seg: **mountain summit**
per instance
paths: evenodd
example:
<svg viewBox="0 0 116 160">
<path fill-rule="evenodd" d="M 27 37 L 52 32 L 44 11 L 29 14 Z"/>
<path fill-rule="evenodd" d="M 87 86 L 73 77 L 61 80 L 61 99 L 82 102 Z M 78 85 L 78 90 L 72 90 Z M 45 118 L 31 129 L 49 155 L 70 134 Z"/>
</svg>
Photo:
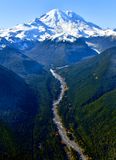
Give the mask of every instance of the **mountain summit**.
<svg viewBox="0 0 116 160">
<path fill-rule="evenodd" d="M 62 41 L 67 41 L 74 42 L 77 38 L 82 37 L 86 37 L 86 38 L 90 37 L 105 36 L 116 36 L 116 32 L 110 29 L 103 29 L 100 27 L 92 23 L 88 22 L 83 18 L 77 14 L 71 11 L 62 11 L 58 9 L 54 9 L 50 11 L 49 12 L 30 22 L 25 24 L 21 24 L 9 29 L 0 30 L 0 37 L 4 38 L 12 43 L 16 43 L 18 42 L 27 40 L 28 41 L 43 41 L 47 39 L 53 40 L 56 39 Z"/>
</svg>

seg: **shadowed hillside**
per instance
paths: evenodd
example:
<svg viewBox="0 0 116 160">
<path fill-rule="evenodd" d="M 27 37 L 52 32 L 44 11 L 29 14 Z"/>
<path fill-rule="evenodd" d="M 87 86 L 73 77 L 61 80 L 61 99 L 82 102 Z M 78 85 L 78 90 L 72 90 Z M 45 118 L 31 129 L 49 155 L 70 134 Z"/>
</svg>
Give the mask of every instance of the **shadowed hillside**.
<svg viewBox="0 0 116 160">
<path fill-rule="evenodd" d="M 10 69 L 16 73 L 14 73 L 8 70 L 1 66 L 0 69 L 0 87 L 1 85 L 0 94 L 0 153 L 0 157 L 2 157 L 2 160 L 12 159 L 17 160 L 30 160 L 39 158 L 41 159 L 46 158 L 47 160 L 51 159 L 51 158 L 55 160 L 60 158 L 61 160 L 67 159 L 59 136 L 56 136 L 56 128 L 52 120 L 53 115 L 52 114 L 52 102 L 53 96 L 57 96 L 57 91 L 55 91 L 56 85 L 54 80 L 49 72 L 45 71 L 41 65 L 27 57 L 23 55 L 15 49 L 7 48 L 0 52 L 1 56 L 1 60 L 0 60 L 2 64 Z M 28 85 L 24 82 L 27 81 Z M 23 79 L 19 77 L 20 75 Z M 18 75 L 14 74 L 17 73 Z"/>
<path fill-rule="evenodd" d="M 26 158 L 27 157 L 32 157 L 32 150 L 33 136 L 32 134 L 34 119 L 37 109 L 37 100 L 34 94 L 34 93 L 24 81 L 23 79 L 22 79 L 14 73 L 0 66 L 0 125 L 0 152 L 0 157 L 5 157 L 2 159 L 9 159 L 15 157 L 18 153 L 19 155 L 17 158 L 21 156 Z"/>
</svg>

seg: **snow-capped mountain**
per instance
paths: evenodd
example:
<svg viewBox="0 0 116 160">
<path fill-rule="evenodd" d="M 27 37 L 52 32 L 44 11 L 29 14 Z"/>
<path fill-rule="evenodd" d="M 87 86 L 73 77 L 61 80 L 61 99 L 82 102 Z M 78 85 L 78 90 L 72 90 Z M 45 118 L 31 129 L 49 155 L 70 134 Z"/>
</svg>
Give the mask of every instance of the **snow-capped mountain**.
<svg viewBox="0 0 116 160">
<path fill-rule="evenodd" d="M 23 42 L 23 47 L 20 49 L 23 49 L 27 47 L 27 43 L 26 45 L 25 41 L 43 41 L 47 39 L 53 40 L 56 39 L 60 41 L 67 41 L 74 42 L 77 38 L 82 37 L 86 37 L 107 36 L 116 36 L 116 31 L 110 30 L 112 29 L 107 29 L 105 30 L 98 26 L 92 23 L 85 21 L 82 17 L 71 11 L 61 11 L 57 9 L 54 9 L 43 15 L 39 18 L 37 18 L 34 20 L 30 22 L 25 24 L 21 24 L 9 29 L 0 30 L 0 38 L 4 38 L 9 42 L 12 44 L 21 43 Z"/>
</svg>

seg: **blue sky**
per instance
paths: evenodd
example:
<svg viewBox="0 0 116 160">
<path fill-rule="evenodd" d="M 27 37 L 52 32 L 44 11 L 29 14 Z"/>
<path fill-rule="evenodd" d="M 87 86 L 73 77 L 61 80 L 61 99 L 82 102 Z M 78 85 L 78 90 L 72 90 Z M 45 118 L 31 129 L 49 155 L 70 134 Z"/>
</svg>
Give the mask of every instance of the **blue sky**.
<svg viewBox="0 0 116 160">
<path fill-rule="evenodd" d="M 74 11 L 80 15 L 88 21 L 94 22 L 95 23 L 100 26 L 105 28 L 109 27 L 112 28 L 116 28 L 116 0 L 0 0 L 0 28 L 6 27 L 4 28 L 15 26 L 15 25 L 20 23 L 27 22 L 34 19 L 34 18 L 38 17 L 42 14 L 43 14 L 52 9 L 57 8 L 63 10 L 70 10 Z"/>
</svg>

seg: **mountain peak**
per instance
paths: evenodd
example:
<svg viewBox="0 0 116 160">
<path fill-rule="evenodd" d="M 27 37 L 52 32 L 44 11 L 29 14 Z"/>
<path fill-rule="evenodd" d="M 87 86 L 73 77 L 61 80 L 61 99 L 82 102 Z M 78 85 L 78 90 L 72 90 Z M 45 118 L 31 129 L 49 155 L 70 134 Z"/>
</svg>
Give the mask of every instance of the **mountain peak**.
<svg viewBox="0 0 116 160">
<path fill-rule="evenodd" d="M 54 22 L 63 21 L 67 22 L 71 21 L 75 22 L 76 21 L 85 21 L 81 16 L 70 10 L 71 11 L 66 10 L 68 11 L 63 11 L 59 9 L 55 9 L 51 10 L 47 13 L 40 17 L 41 20 L 45 22 L 49 21 L 47 22 L 56 21 Z"/>
<path fill-rule="evenodd" d="M 52 10 L 51 10 L 42 16 L 41 15 L 40 20 L 46 24 L 50 27 L 56 27 L 57 25 L 61 25 L 62 22 L 65 21 L 69 21 L 69 19 L 67 15 L 65 14 L 66 13 L 58 9 L 54 9 Z M 60 21 L 60 24 L 59 23 Z"/>
<path fill-rule="evenodd" d="M 48 16 L 46 17 L 51 16 L 49 17 L 53 18 L 57 16 L 63 16 L 61 15 L 65 13 L 61 10 L 59 9 L 53 9 L 47 12 L 47 13 L 40 17 L 40 19 L 45 16 Z"/>
<path fill-rule="evenodd" d="M 63 12 L 60 10 L 60 9 L 56 8 L 51 10 L 47 13 L 54 13 L 52 14 L 57 13 Z"/>
<path fill-rule="evenodd" d="M 43 41 L 47 39 L 53 40 L 56 39 L 60 41 L 68 41 L 72 42 L 76 40 L 77 38 L 82 37 L 86 37 L 105 36 L 116 36 L 116 32 L 110 29 L 103 30 L 103 29 L 96 25 L 92 23 L 88 22 L 83 18 L 79 15 L 72 11 L 63 11 L 59 9 L 53 9 L 48 12 L 44 14 L 40 17 L 28 23 L 21 25 L 16 26 L 10 29 L 2 30 L 0 30 L 0 37 L 4 38 L 11 43 L 18 43 L 26 40 L 31 41 Z"/>
</svg>

